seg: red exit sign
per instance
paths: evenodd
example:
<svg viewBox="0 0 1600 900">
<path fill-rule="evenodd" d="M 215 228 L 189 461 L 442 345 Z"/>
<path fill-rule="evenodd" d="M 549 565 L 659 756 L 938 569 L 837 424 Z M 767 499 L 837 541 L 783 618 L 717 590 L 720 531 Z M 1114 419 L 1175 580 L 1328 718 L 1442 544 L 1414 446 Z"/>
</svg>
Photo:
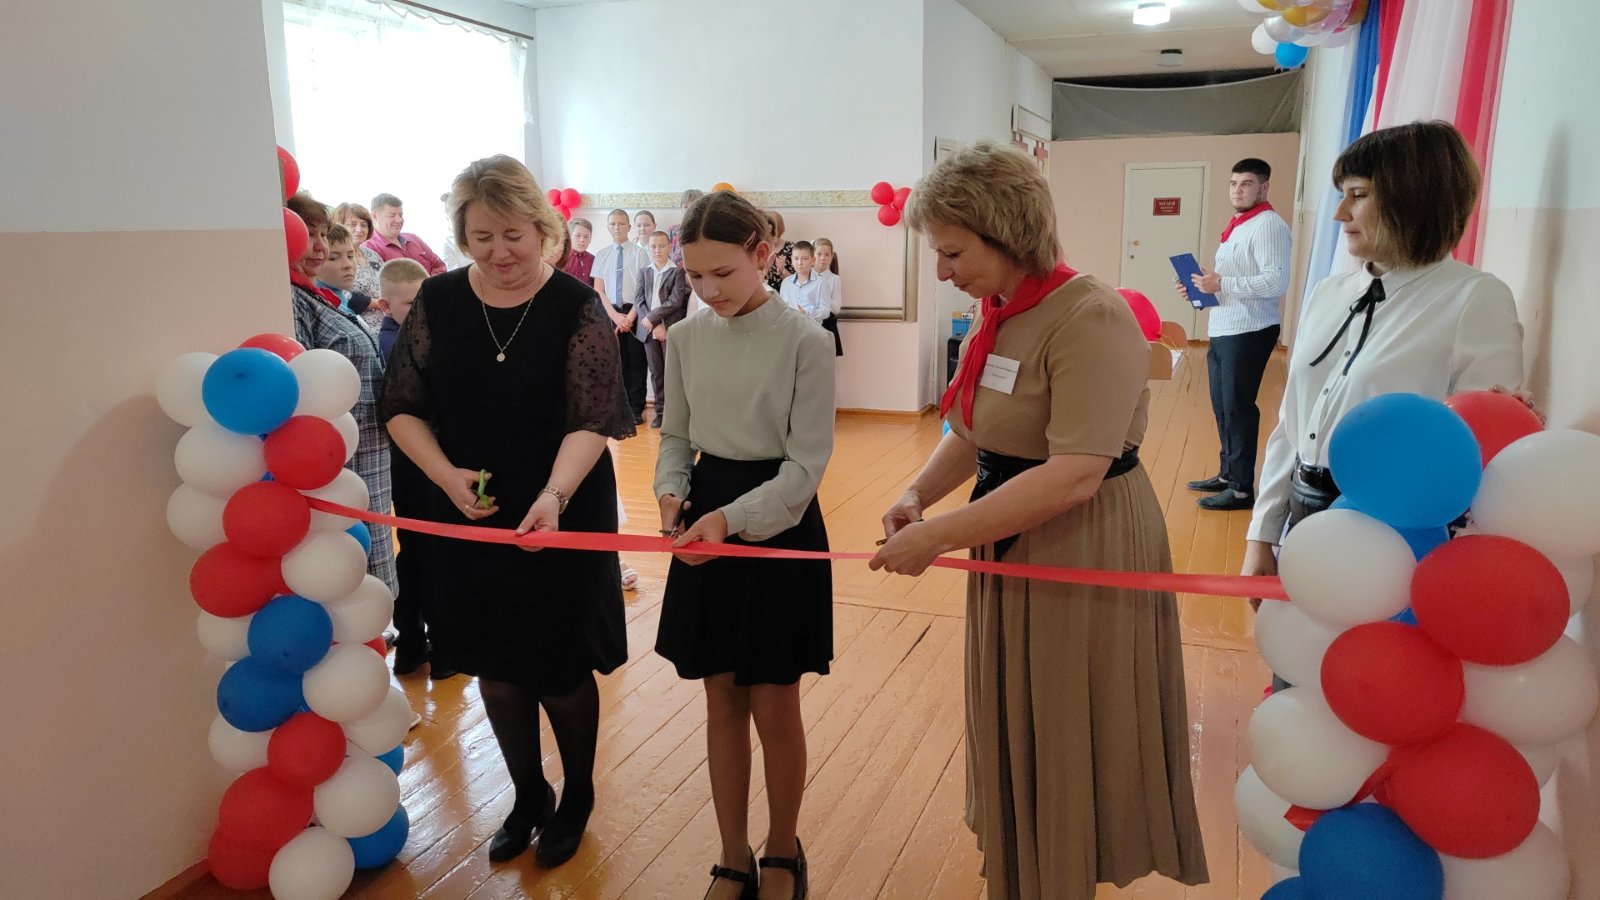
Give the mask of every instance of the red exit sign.
<svg viewBox="0 0 1600 900">
<path fill-rule="evenodd" d="M 1181 214 L 1181 197 L 1158 197 L 1153 199 L 1153 216 L 1176 216 Z"/>
</svg>

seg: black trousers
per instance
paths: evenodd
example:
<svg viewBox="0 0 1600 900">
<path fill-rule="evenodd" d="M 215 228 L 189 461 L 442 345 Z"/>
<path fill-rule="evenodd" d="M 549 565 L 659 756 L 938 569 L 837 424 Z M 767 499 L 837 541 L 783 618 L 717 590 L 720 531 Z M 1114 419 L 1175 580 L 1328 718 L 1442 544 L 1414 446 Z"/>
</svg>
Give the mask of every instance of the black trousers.
<svg viewBox="0 0 1600 900">
<path fill-rule="evenodd" d="M 645 352 L 650 381 L 654 396 L 654 420 L 660 422 L 663 414 L 665 394 L 664 378 L 667 343 L 652 338 L 642 343 Z"/>
<path fill-rule="evenodd" d="M 646 383 L 647 361 L 644 345 L 631 333 L 618 333 L 618 340 L 623 382 L 628 403 L 635 418 L 642 416 L 647 397 Z"/>
<path fill-rule="evenodd" d="M 394 604 L 393 619 L 397 634 L 396 646 L 411 649 L 422 649 L 427 639 L 427 579 L 431 577 L 428 571 L 427 551 L 433 536 L 403 530 L 399 536 L 399 551 L 396 557 L 397 591 Z M 407 518 L 422 518 L 428 491 L 438 490 L 421 471 L 397 446 L 391 446 L 390 453 L 393 500 L 396 515 Z"/>
<path fill-rule="evenodd" d="M 1211 399 L 1221 445 L 1219 473 L 1237 491 L 1253 495 L 1260 419 L 1257 396 L 1266 365 L 1277 342 L 1281 327 L 1274 325 L 1258 331 L 1210 339 L 1207 360 Z"/>
</svg>

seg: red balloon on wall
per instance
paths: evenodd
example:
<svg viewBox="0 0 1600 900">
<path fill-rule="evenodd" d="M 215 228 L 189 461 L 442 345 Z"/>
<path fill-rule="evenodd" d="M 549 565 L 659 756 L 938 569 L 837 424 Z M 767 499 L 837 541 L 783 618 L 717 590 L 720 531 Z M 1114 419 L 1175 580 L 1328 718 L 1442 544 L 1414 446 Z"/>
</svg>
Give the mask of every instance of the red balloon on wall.
<svg viewBox="0 0 1600 900">
<path fill-rule="evenodd" d="M 284 201 L 298 192 L 300 181 L 300 171 L 296 160 L 283 146 L 277 146 L 277 157 L 280 169 L 280 178 Z"/>
<path fill-rule="evenodd" d="M 225 887 L 239 891 L 250 891 L 268 888 L 270 865 L 276 850 L 261 850 L 248 847 L 230 839 L 219 828 L 213 835 L 208 845 L 207 864 L 212 876 Z"/>
<path fill-rule="evenodd" d="M 547 199 L 551 206 L 558 206 L 561 202 L 561 191 L 558 189 L 552 188 L 547 191 Z"/>
<path fill-rule="evenodd" d="M 881 224 L 891 227 L 898 224 L 901 219 L 901 214 L 900 210 L 891 205 L 880 206 L 877 217 Z"/>
<path fill-rule="evenodd" d="M 190 587 L 192 596 L 202 609 L 215 616 L 231 618 L 254 614 L 276 594 L 289 592 L 282 580 L 281 559 L 259 557 L 244 552 L 230 542 L 223 542 L 203 552 L 190 571 Z"/>
<path fill-rule="evenodd" d="M 295 715 L 274 730 L 269 740 L 267 770 L 289 788 L 311 789 L 330 778 L 338 771 L 345 757 L 346 741 L 343 729 L 337 724 L 314 714 L 302 712 Z"/>
<path fill-rule="evenodd" d="M 898 210 L 902 210 L 912 190 L 908 187 L 902 187 L 897 189 L 893 192 L 892 205 Z"/>
<path fill-rule="evenodd" d="M 1398 622 L 1380 622 L 1354 626 L 1335 639 L 1327 651 L 1321 669 L 1321 686 L 1330 708 L 1344 724 L 1359 735 L 1386 744 L 1401 746 L 1433 740 L 1449 730 L 1458 717 L 1464 697 L 1462 664 L 1420 631 Z"/>
<path fill-rule="evenodd" d="M 277 481 L 297 490 L 314 490 L 325 486 L 337 476 L 345 461 L 346 449 L 343 437 L 331 422 L 316 416 L 303 415 L 292 417 L 265 438 L 263 450 L 268 470 Z"/>
<path fill-rule="evenodd" d="M 573 208 L 566 205 L 557 206 L 558 211 L 566 221 L 570 221 L 573 215 Z"/>
<path fill-rule="evenodd" d="M 1485 465 L 1507 445 L 1521 438 L 1543 430 L 1544 426 L 1536 413 L 1520 400 L 1508 394 L 1486 391 L 1474 391 L 1454 395 L 1445 401 L 1470 427 L 1479 444 Z"/>
<path fill-rule="evenodd" d="M 1154 305 L 1147 296 L 1137 290 L 1118 287 L 1117 291 L 1128 303 L 1140 327 L 1142 333 L 1147 341 L 1157 341 L 1161 334 L 1161 322 L 1159 314 Z"/>
<path fill-rule="evenodd" d="M 311 510 L 304 496 L 294 488 L 277 481 L 262 481 L 241 488 L 230 497 L 225 506 L 223 516 L 223 529 L 228 540 L 241 550 L 254 556 L 277 558 L 288 552 L 304 539 L 310 528 Z"/>
<path fill-rule="evenodd" d="M 310 239 L 308 228 L 302 219 L 294 212 L 287 208 L 283 208 L 283 224 L 286 243 L 287 261 L 290 266 L 295 265 L 306 253 L 309 247 Z"/>
<path fill-rule="evenodd" d="M 1548 651 L 1559 639 L 1569 619 L 1570 599 L 1564 578 L 1554 564 L 1533 548 L 1505 536 L 1463 535 L 1432 550 L 1418 565 L 1412 577 L 1412 608 L 1421 629 L 1446 650 L 1467 661 L 1485 665 L 1515 665 L 1527 662 Z"/>
<path fill-rule="evenodd" d="M 561 205 L 570 209 L 576 209 L 580 207 L 582 198 L 580 192 L 573 188 L 568 187 L 561 191 Z"/>
<path fill-rule="evenodd" d="M 1387 799 L 1395 811 L 1420 838 L 1440 853 L 1470 859 L 1486 859 L 1507 853 L 1524 843 L 1537 824 L 1540 802 L 1538 782 L 1528 762 L 1510 743 L 1486 730 L 1459 723 L 1442 737 L 1406 755 L 1386 784 Z"/>
<path fill-rule="evenodd" d="M 895 192 L 893 186 L 887 182 L 881 181 L 874 185 L 870 190 L 870 195 L 873 202 L 882 205 L 890 204 L 893 201 Z"/>
<path fill-rule="evenodd" d="M 285 335 L 273 333 L 264 333 L 253 336 L 242 343 L 241 348 L 263 349 L 273 353 L 286 361 L 290 361 L 304 351 L 304 347 L 292 338 Z"/>
</svg>

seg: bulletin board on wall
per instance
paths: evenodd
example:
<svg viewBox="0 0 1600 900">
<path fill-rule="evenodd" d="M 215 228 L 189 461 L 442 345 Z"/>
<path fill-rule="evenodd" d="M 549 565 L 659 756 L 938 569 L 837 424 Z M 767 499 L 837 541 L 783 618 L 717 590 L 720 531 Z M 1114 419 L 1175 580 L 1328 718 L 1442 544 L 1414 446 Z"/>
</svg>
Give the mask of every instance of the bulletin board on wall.
<svg viewBox="0 0 1600 900">
<path fill-rule="evenodd" d="M 785 242 L 826 238 L 833 242 L 839 261 L 843 306 L 841 320 L 914 321 L 916 317 L 918 248 L 917 237 L 904 223 L 887 228 L 877 220 L 878 207 L 864 191 L 788 191 L 772 192 L 740 191 L 741 195 L 759 207 L 781 213 L 785 223 Z M 659 228 L 678 221 L 678 193 L 585 193 L 583 203 L 585 209 L 623 208 L 632 214 L 643 208 L 657 211 Z"/>
</svg>

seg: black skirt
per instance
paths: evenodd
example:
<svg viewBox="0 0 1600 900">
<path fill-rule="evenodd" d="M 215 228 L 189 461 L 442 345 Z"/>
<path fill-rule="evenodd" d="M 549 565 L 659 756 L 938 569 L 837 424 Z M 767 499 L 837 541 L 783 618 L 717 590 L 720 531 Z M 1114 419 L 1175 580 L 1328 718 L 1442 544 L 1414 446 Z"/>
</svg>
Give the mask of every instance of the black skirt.
<svg viewBox="0 0 1600 900">
<path fill-rule="evenodd" d="M 698 679 L 731 672 L 737 685 L 793 684 L 807 671 L 827 675 L 833 654 L 831 563 L 827 561 L 718 558 L 694 567 L 675 559 L 669 569 L 655 651 L 673 663 L 683 679 Z M 730 461 L 702 453 L 692 471 L 687 524 L 692 524 L 700 514 L 715 511 L 777 475 L 781 460 Z M 828 550 L 828 538 L 819 505 L 814 497 L 798 525 L 761 543 L 730 536 L 729 543 L 802 550 Z"/>
<path fill-rule="evenodd" d="M 831 314 L 822 322 L 822 327 L 833 335 L 836 349 L 836 357 L 843 357 L 842 339 L 839 331 L 837 314 Z"/>
</svg>

